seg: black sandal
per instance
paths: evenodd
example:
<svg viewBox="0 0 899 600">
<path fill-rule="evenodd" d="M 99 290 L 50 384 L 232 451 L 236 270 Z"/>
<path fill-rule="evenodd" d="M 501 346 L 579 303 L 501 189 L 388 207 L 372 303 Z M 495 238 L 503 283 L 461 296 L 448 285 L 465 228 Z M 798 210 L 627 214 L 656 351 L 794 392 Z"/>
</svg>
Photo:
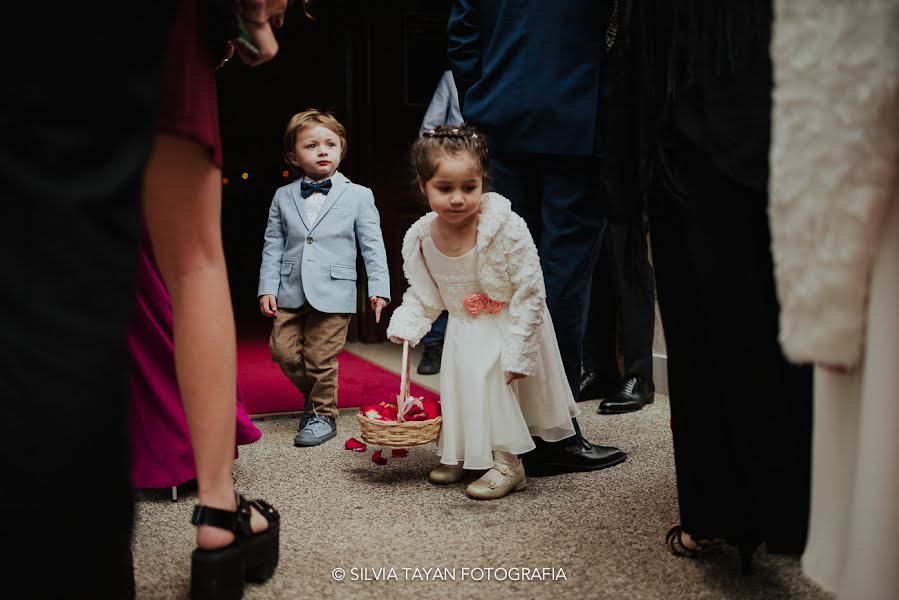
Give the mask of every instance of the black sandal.
<svg viewBox="0 0 899 600">
<path fill-rule="evenodd" d="M 260 499 L 249 501 L 237 494 L 237 508 L 235 512 L 199 505 L 195 506 L 191 523 L 195 525 L 207 525 L 230 531 L 235 534 L 235 541 L 227 546 L 210 550 L 196 548 L 192 555 L 191 582 L 191 600 L 237 600 L 242 597 L 244 581 L 261 584 L 272 576 L 277 566 L 279 557 L 279 514 L 270 504 Z M 251 505 L 268 521 L 268 529 L 255 534 L 250 529 Z"/>
<path fill-rule="evenodd" d="M 692 540 L 697 547 L 693 549 L 687 547 L 683 542 L 682 536 L 685 532 L 682 526 L 678 524 L 670 528 L 667 533 L 665 539 L 666 545 L 673 556 L 692 558 L 696 558 L 722 545 L 719 540 Z"/>
</svg>

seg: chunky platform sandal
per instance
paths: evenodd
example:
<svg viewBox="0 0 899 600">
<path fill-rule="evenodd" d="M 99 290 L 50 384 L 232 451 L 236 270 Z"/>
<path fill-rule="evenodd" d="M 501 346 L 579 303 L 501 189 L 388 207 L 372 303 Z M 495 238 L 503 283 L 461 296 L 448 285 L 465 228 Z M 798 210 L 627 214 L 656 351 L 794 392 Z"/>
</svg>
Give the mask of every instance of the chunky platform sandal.
<svg viewBox="0 0 899 600">
<path fill-rule="evenodd" d="M 191 600 L 238 600 L 242 597 L 244 582 L 261 583 L 267 580 L 273 575 L 279 561 L 279 514 L 270 504 L 260 499 L 249 501 L 237 494 L 237 508 L 235 512 L 199 505 L 195 506 L 191 524 L 196 525 L 207 525 L 230 531 L 236 536 L 234 542 L 227 546 L 211 550 L 196 548 L 192 554 L 191 581 Z M 254 534 L 251 529 L 251 505 L 268 521 L 268 529 Z"/>
</svg>

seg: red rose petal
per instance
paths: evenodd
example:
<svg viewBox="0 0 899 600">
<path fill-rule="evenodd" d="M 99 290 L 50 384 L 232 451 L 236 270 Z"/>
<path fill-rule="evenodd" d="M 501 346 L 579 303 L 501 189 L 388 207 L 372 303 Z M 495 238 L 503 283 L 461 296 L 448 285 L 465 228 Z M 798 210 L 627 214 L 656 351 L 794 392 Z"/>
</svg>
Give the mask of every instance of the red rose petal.
<svg viewBox="0 0 899 600">
<path fill-rule="evenodd" d="M 394 458 L 402 458 L 407 456 L 408 454 L 408 450 L 406 449 L 396 448 L 398 449 L 392 449 L 391 456 Z"/>
<path fill-rule="evenodd" d="M 359 440 L 351 436 L 345 443 L 345 449 L 354 451 L 359 452 L 365 452 L 367 449 L 367 445 Z"/>
<path fill-rule="evenodd" d="M 382 457 L 382 450 L 378 450 L 373 453 L 372 458 L 372 462 L 373 462 L 379 465 L 387 465 L 387 459 Z"/>
<path fill-rule="evenodd" d="M 423 401 L 423 411 L 426 416 L 426 420 L 430 420 L 435 418 L 441 414 L 440 403 L 436 400 L 432 398 L 425 398 Z"/>
<path fill-rule="evenodd" d="M 394 405 L 386 405 L 382 410 L 380 415 L 382 420 L 391 421 L 397 421 L 397 407 Z"/>
</svg>

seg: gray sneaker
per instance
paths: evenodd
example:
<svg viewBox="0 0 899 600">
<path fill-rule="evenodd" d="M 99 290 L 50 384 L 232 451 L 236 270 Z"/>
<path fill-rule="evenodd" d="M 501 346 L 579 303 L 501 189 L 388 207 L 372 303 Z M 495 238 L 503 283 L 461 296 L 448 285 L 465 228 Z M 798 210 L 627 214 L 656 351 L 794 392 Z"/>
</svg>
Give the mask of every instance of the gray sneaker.
<svg viewBox="0 0 899 600">
<path fill-rule="evenodd" d="M 301 417 L 298 424 L 298 431 L 302 431 L 308 421 L 315 414 L 311 413 L 304 413 Z"/>
<path fill-rule="evenodd" d="M 320 445 L 336 436 L 336 423 L 333 417 L 313 415 L 305 422 L 306 423 L 294 439 L 294 445 L 300 447 L 304 447 Z"/>
</svg>

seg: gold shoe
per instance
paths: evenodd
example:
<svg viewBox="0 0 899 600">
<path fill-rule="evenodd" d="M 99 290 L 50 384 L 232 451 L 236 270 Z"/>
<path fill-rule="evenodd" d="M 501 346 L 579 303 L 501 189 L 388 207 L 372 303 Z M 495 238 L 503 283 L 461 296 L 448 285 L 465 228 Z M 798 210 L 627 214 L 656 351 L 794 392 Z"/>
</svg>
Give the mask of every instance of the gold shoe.
<svg viewBox="0 0 899 600">
<path fill-rule="evenodd" d="M 466 495 L 474 499 L 486 500 L 499 499 L 515 491 L 524 490 L 527 486 L 526 478 L 523 471 L 515 470 L 504 464 L 496 463 L 494 467 L 479 479 L 471 483 L 465 490 Z M 501 474 L 501 479 L 497 481 L 488 477 L 492 472 L 496 478 L 496 473 Z"/>
<path fill-rule="evenodd" d="M 465 471 L 462 465 L 452 465 L 442 464 L 429 473 L 429 480 L 433 483 L 441 485 L 446 485 L 460 482 L 465 476 Z"/>
</svg>

